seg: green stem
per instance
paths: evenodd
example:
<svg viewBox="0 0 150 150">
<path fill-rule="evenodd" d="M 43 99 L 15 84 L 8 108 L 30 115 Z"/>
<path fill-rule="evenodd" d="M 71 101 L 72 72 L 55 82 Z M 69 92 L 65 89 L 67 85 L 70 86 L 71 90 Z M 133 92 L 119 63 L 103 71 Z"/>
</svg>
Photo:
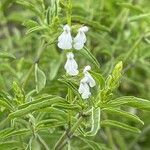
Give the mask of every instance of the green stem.
<svg viewBox="0 0 150 150">
<path fill-rule="evenodd" d="M 45 150 L 50 150 L 48 146 L 44 140 L 43 140 L 39 134 L 37 134 L 37 136 L 41 144 L 44 146 Z"/>
<path fill-rule="evenodd" d="M 132 150 L 137 142 L 138 142 L 141 137 L 142 137 L 147 133 L 149 133 L 150 129 L 150 125 L 146 126 L 148 127 L 145 127 L 143 131 L 129 144 L 128 150 Z"/>
<path fill-rule="evenodd" d="M 23 89 L 25 88 L 29 80 L 31 74 L 34 68 L 35 64 L 32 64 L 32 65 L 27 74 L 24 80 L 22 85 Z"/>
<path fill-rule="evenodd" d="M 116 147 L 114 143 L 110 129 L 111 128 L 106 127 L 105 130 L 108 138 L 109 146 L 114 150 L 116 149 Z"/>
<path fill-rule="evenodd" d="M 124 57 L 124 62 L 125 62 L 131 57 L 135 50 L 138 45 L 139 45 L 143 38 L 145 34 L 142 34 L 135 42 L 131 48 L 128 52 L 125 58 Z"/>
<path fill-rule="evenodd" d="M 111 150 L 116 150 L 117 149 L 114 143 L 111 131 L 109 127 L 106 127 L 105 129 L 108 140 L 109 146 L 113 149 Z M 103 114 L 105 119 L 107 119 L 107 114 Z"/>
<path fill-rule="evenodd" d="M 71 20 L 72 8 L 72 4 L 71 0 L 68 0 L 67 10 L 66 13 L 67 17 L 67 21 L 68 25 L 72 26 L 71 25 Z"/>
<path fill-rule="evenodd" d="M 60 150 L 64 147 L 68 140 L 68 139 L 72 138 L 72 137 L 74 133 L 80 125 L 82 122 L 84 118 L 82 117 L 84 116 L 80 116 L 80 118 L 78 120 L 70 130 L 70 131 L 67 132 L 67 131 L 64 132 L 56 144 L 54 148 L 56 150 Z"/>
<path fill-rule="evenodd" d="M 71 128 L 72 120 L 71 121 L 72 111 L 70 110 L 68 110 L 68 128 L 70 129 Z M 68 101 L 71 105 L 72 103 L 73 97 L 72 92 L 70 88 L 68 88 Z"/>
<path fill-rule="evenodd" d="M 27 84 L 34 69 L 36 63 L 38 63 L 40 58 L 41 58 L 42 54 L 47 46 L 50 45 L 54 44 L 54 41 L 49 44 L 45 44 L 45 43 L 43 40 L 42 43 L 38 50 L 37 55 L 33 63 L 26 76 L 22 84 L 23 90 L 25 88 Z"/>
</svg>

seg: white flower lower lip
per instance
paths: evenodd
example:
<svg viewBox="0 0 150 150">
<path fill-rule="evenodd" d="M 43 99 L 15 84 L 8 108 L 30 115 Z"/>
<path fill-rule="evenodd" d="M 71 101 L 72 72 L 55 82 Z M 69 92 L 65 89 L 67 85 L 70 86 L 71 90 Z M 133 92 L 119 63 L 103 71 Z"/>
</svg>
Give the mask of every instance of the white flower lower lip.
<svg viewBox="0 0 150 150">
<path fill-rule="evenodd" d="M 79 72 L 78 70 L 78 66 L 75 60 L 74 59 L 74 54 L 72 52 L 68 52 L 70 53 L 67 53 L 67 61 L 64 67 L 66 71 L 66 73 L 72 76 L 76 76 Z"/>
</svg>

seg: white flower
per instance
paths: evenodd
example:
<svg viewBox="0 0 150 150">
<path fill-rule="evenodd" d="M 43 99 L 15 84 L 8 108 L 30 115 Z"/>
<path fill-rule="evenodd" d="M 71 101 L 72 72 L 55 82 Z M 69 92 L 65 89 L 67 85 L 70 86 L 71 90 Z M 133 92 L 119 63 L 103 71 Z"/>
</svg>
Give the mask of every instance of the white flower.
<svg viewBox="0 0 150 150">
<path fill-rule="evenodd" d="M 79 50 L 83 48 L 86 41 L 86 37 L 85 32 L 89 31 L 88 30 L 88 27 L 84 26 L 80 28 L 79 28 L 78 32 L 75 38 L 74 39 L 74 48 L 77 50 Z"/>
<path fill-rule="evenodd" d="M 95 80 L 93 78 L 89 72 L 87 72 L 91 70 L 91 67 L 90 66 L 86 66 L 83 71 L 84 75 L 84 78 L 80 81 L 80 85 L 78 91 L 81 95 L 82 98 L 85 99 L 89 98 L 91 96 L 90 87 L 94 87 L 96 84 Z"/>
<path fill-rule="evenodd" d="M 87 82 L 87 78 L 85 77 L 80 81 L 80 85 L 78 91 L 80 93 L 82 98 L 84 99 L 88 99 L 91 95 L 90 88 Z"/>
<path fill-rule="evenodd" d="M 71 49 L 72 47 L 72 37 L 70 31 L 71 30 L 69 26 L 67 25 L 66 24 L 63 28 L 64 31 L 63 32 L 58 38 L 58 47 L 62 49 Z"/>
<path fill-rule="evenodd" d="M 88 83 L 90 87 L 94 87 L 96 84 L 95 80 L 93 78 L 89 72 L 87 72 L 91 70 L 91 67 L 90 66 L 86 66 L 83 71 L 85 77 L 87 77 L 87 83 Z"/>
<path fill-rule="evenodd" d="M 69 75 L 74 76 L 78 74 L 79 73 L 78 68 L 78 66 L 75 60 L 74 59 L 74 54 L 72 52 L 68 52 L 70 53 L 67 53 L 67 61 L 64 67 L 66 71 Z"/>
</svg>

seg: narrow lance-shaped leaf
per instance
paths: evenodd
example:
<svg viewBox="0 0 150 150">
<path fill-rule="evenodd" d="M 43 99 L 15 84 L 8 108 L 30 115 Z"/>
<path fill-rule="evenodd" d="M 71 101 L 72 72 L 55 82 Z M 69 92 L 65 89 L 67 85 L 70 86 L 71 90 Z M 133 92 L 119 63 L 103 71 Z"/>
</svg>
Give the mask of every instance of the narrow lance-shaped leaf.
<svg viewBox="0 0 150 150">
<path fill-rule="evenodd" d="M 128 22 L 138 21 L 144 19 L 146 21 L 147 20 L 148 21 L 150 17 L 150 13 L 146 13 L 144 14 L 136 15 L 129 18 L 128 17 Z"/>
<path fill-rule="evenodd" d="M 77 87 L 73 84 L 71 80 L 70 81 L 65 78 L 67 77 L 62 77 L 64 78 L 58 80 L 61 82 L 62 82 L 68 86 L 75 94 L 76 95 L 77 95 L 80 100 L 81 102 L 82 100 L 82 98 L 78 91 Z"/>
<path fill-rule="evenodd" d="M 100 108 L 99 107 L 97 108 L 92 107 L 92 111 L 91 124 L 92 122 L 91 127 L 91 131 L 90 131 L 84 134 L 87 136 L 95 136 L 100 128 Z"/>
<path fill-rule="evenodd" d="M 67 101 L 60 97 L 53 97 L 55 98 L 47 99 L 46 99 L 40 102 L 39 101 L 36 103 L 29 105 L 29 106 L 22 109 L 20 109 L 14 112 L 9 115 L 10 118 L 21 117 L 23 117 L 21 116 L 32 112 L 37 110 L 41 110 L 40 109 L 52 106 L 54 104 L 59 103 L 64 104 L 62 103 L 67 103 Z"/>
<path fill-rule="evenodd" d="M 121 105 L 124 105 L 134 107 L 139 109 L 146 110 L 150 111 L 150 101 L 140 98 L 139 98 L 132 96 L 122 96 L 124 97 L 120 97 L 112 100 L 108 103 L 105 105 L 110 106 L 117 107 Z"/>
<path fill-rule="evenodd" d="M 1 1 L 3 2 L 1 7 L 2 11 L 4 11 L 5 12 L 10 5 L 11 4 L 17 0 L 4 0 L 6 1 Z"/>
<path fill-rule="evenodd" d="M 91 74 L 96 80 L 100 86 L 100 87 L 102 90 L 105 86 L 105 81 L 103 76 L 99 73 L 93 72 L 95 71 L 90 71 Z"/>
<path fill-rule="evenodd" d="M 6 129 L 1 131 L 0 134 L 0 139 L 8 138 L 9 137 L 16 136 L 29 133 L 31 131 L 29 129 L 25 129 L 27 128 L 17 130 L 13 128 L 8 128 Z"/>
<path fill-rule="evenodd" d="M 35 75 L 36 89 L 38 94 L 45 86 L 46 82 L 46 77 L 44 73 L 38 66 L 38 64 L 35 64 Z"/>
<path fill-rule="evenodd" d="M 27 34 L 37 31 L 42 31 L 48 29 L 48 27 L 44 26 L 36 26 L 31 28 L 25 33 Z"/>
<path fill-rule="evenodd" d="M 85 45 L 83 51 L 80 52 L 83 53 L 95 66 L 99 69 L 100 68 L 100 64 L 99 63 L 92 53 L 87 49 L 89 48 L 86 48 Z"/>
<path fill-rule="evenodd" d="M 24 7 L 30 10 L 36 14 L 37 15 L 41 17 L 42 15 L 38 7 L 34 7 L 36 6 L 30 1 L 30 2 L 22 0 L 17 0 L 16 3 L 23 6 Z"/>
<path fill-rule="evenodd" d="M 49 76 L 50 80 L 53 80 L 56 76 L 61 65 L 62 59 L 62 57 L 58 57 L 58 58 L 53 60 L 50 64 L 50 68 L 51 72 L 50 70 L 50 75 Z"/>
<path fill-rule="evenodd" d="M 138 116 L 134 115 L 122 110 L 115 108 L 104 108 L 103 110 L 109 113 L 123 117 L 127 118 L 132 121 L 142 124 L 144 124 L 144 123 Z"/>
<path fill-rule="evenodd" d="M 16 59 L 16 58 L 13 54 L 6 52 L 0 52 L 0 58 L 5 58 L 12 59 Z"/>
<path fill-rule="evenodd" d="M 141 9 L 138 5 L 133 5 L 130 3 L 119 3 L 119 2 L 116 4 L 129 9 L 132 11 L 132 10 L 140 13 L 143 13 L 142 7 Z"/>
<path fill-rule="evenodd" d="M 110 32 L 110 29 L 109 28 L 105 26 L 100 24 L 99 22 L 91 21 L 89 19 L 85 19 L 85 17 L 76 16 L 72 16 L 72 21 L 77 21 L 81 23 L 81 24 L 85 24 L 95 29 L 97 29 L 97 31 L 101 31 L 99 30 L 103 31 Z"/>
<path fill-rule="evenodd" d="M 32 28 L 39 25 L 38 22 L 37 22 L 33 20 L 27 20 L 23 22 L 23 25 L 28 28 Z"/>
<path fill-rule="evenodd" d="M 107 150 L 107 148 L 105 148 L 103 144 L 98 142 L 97 144 L 95 141 L 91 140 L 88 139 L 84 137 L 85 138 L 81 137 L 77 137 L 80 139 L 86 144 L 93 150 Z"/>
<path fill-rule="evenodd" d="M 4 100 L 0 98 L 0 108 L 2 106 L 9 109 L 10 111 L 12 109 L 10 105 L 5 102 Z"/>
<path fill-rule="evenodd" d="M 57 97 L 54 95 L 42 95 L 39 97 L 34 97 L 33 100 L 34 101 L 28 102 L 19 106 L 18 105 L 18 109 L 22 109 L 27 107 L 31 105 L 31 104 L 35 104 L 39 103 L 48 99 L 51 99 Z"/>
<path fill-rule="evenodd" d="M 140 130 L 138 128 L 130 126 L 121 122 L 120 122 L 113 120 L 105 120 L 101 122 L 101 126 L 106 127 L 106 126 L 119 128 L 135 133 L 140 133 Z"/>
<path fill-rule="evenodd" d="M 22 143 L 18 141 L 6 141 L 8 142 L 4 142 L 0 143 L 0 149 L 2 150 L 6 150 L 17 149 L 15 148 L 21 149 L 22 145 Z"/>
</svg>

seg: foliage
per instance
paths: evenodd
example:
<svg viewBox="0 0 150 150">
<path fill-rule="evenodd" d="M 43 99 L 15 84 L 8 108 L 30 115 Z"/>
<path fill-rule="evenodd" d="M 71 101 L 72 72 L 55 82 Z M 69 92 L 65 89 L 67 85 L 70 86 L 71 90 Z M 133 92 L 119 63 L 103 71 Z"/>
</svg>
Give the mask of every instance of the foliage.
<svg viewBox="0 0 150 150">
<path fill-rule="evenodd" d="M 136 149 L 146 150 L 150 147 L 149 138 L 150 122 L 149 118 L 150 104 L 149 97 L 150 99 L 150 82 L 149 78 L 150 72 L 150 66 L 149 62 L 150 58 L 150 23 L 149 0 L 132 0 L 128 1 L 122 0 L 111 0 L 107 1 L 101 0 L 31 0 L 3 0 L 0 4 L 0 16 L 1 20 L 0 25 L 0 106 L 0 150 L 19 150 L 23 149 L 28 150 L 73 149 L 94 149 L 92 150 L 119 149 L 123 150 L 130 149 Z M 75 54 L 80 67 L 80 72 L 79 76 L 71 77 L 65 74 L 64 67 L 66 59 L 66 50 L 62 51 L 57 46 L 57 38 L 62 32 L 62 25 L 71 24 L 73 35 L 75 35 L 77 30 L 81 25 L 85 25 L 89 27 L 86 46 L 81 51 L 72 50 Z M 88 64 L 92 66 L 90 73 L 96 82 L 96 86 L 92 91 L 92 95 L 88 100 L 83 100 L 78 91 L 79 84 L 82 77 L 82 73 L 83 67 Z"/>
</svg>

